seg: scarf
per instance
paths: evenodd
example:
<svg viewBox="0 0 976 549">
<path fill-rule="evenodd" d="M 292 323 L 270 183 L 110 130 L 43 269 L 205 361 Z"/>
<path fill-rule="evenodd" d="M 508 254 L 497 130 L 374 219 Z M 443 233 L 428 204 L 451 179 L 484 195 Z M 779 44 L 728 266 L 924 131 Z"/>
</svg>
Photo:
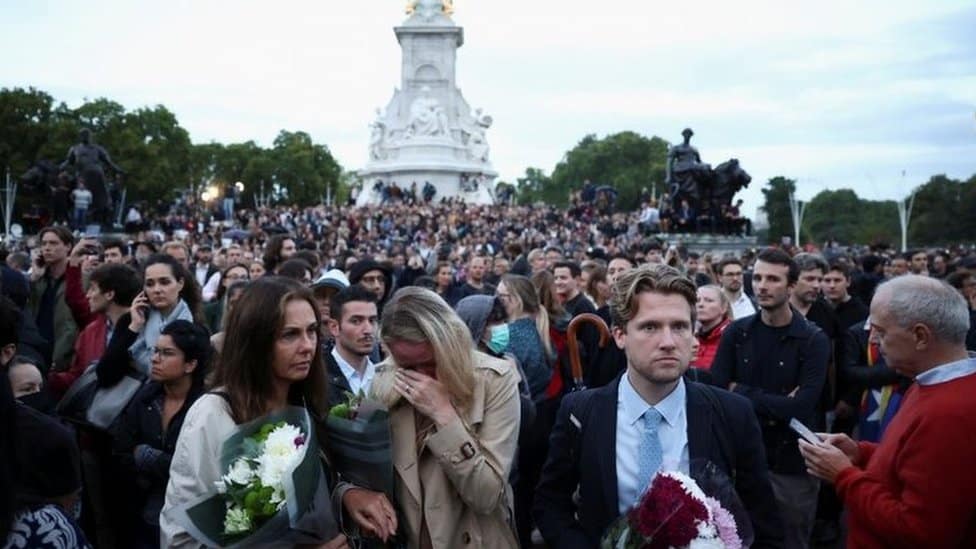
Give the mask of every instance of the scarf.
<svg viewBox="0 0 976 549">
<path fill-rule="evenodd" d="M 143 329 L 136 340 L 129 349 L 129 353 L 133 360 L 136 368 L 139 372 L 148 375 L 151 369 L 151 360 L 153 349 L 164 327 L 174 320 L 185 320 L 193 322 L 193 315 L 186 303 L 181 298 L 168 316 L 164 318 L 162 314 L 156 309 L 151 309 Z"/>
</svg>

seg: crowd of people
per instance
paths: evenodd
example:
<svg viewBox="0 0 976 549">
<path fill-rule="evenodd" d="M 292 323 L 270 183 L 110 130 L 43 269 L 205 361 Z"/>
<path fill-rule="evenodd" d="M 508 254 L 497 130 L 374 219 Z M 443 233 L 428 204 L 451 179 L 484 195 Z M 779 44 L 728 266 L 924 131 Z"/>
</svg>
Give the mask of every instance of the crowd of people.
<svg viewBox="0 0 976 549">
<path fill-rule="evenodd" d="M 976 254 L 966 248 L 895 251 L 825 245 L 821 250 L 767 248 L 735 254 L 697 253 L 669 239 L 646 209 L 610 213 L 578 200 L 568 209 L 417 201 L 368 207 L 332 206 L 237 209 L 228 220 L 188 202 L 140 214 L 125 234 L 92 236 L 55 224 L 3 250 L 0 313 L 0 411 L 2 415 L 0 538 L 12 547 L 200 547 L 180 517 L 181 507 L 212 490 L 220 475 L 220 443 L 238 426 L 292 404 L 321 420 L 350 393 L 369 395 L 389 407 L 396 497 L 354 484 L 323 462 L 342 534 L 320 539 L 321 548 L 370 544 L 417 548 L 494 547 L 596 547 L 609 524 L 635 503 L 656 471 L 675 470 L 696 476 L 705 463 L 731 478 L 755 537 L 753 547 L 806 547 L 846 533 L 849 547 L 904 546 L 966 547 L 976 545 L 976 490 L 967 466 L 976 456 L 970 435 L 976 416 L 969 394 L 976 366 L 965 350 L 976 350 Z M 75 393 L 89 381 L 97 391 L 125 396 L 107 418 L 72 409 Z M 819 432 L 820 441 L 798 444 L 792 418 Z M 611 340 L 601 345 L 601 329 L 587 313 L 603 320 Z M 319 440 L 329 440 L 323 420 Z"/>
</svg>

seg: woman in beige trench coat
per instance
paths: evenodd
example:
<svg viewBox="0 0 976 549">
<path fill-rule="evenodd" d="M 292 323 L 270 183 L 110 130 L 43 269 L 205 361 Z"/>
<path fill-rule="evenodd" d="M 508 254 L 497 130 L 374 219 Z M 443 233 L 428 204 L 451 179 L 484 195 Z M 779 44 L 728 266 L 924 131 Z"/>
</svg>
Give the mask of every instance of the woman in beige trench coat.
<svg viewBox="0 0 976 549">
<path fill-rule="evenodd" d="M 390 407 L 396 489 L 400 525 L 410 549 L 516 548 L 511 490 L 508 480 L 516 449 L 520 410 L 517 388 L 518 374 L 510 364 L 473 350 L 468 328 L 448 305 L 433 292 L 410 286 L 399 291 L 384 310 L 380 333 L 390 358 L 380 366 L 370 392 Z M 384 495 L 347 485 L 338 489 L 343 506 L 362 529 L 385 539 L 397 530 L 398 519 Z"/>
</svg>

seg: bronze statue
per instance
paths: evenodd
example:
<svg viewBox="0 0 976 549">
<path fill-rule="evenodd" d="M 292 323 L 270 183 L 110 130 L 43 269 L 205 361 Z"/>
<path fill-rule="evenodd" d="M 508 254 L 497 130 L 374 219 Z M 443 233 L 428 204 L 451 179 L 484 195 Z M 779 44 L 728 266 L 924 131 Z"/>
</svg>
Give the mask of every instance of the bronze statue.
<svg viewBox="0 0 976 549">
<path fill-rule="evenodd" d="M 60 169 L 65 170 L 73 165 L 76 177 L 82 179 L 87 187 L 92 192 L 93 198 L 90 209 L 94 222 L 105 222 L 108 218 L 110 205 L 105 184 L 105 177 L 101 163 L 103 162 L 110 166 L 118 175 L 125 175 L 125 171 L 112 161 L 105 148 L 91 142 L 91 132 L 86 128 L 79 131 L 80 142 L 72 146 L 69 150 L 66 160 L 60 164 Z"/>
<path fill-rule="evenodd" d="M 687 198 L 692 205 L 699 203 L 702 194 L 700 186 L 707 182 L 711 169 L 710 165 L 701 162 L 701 158 L 696 148 L 690 145 L 690 140 L 694 133 L 690 128 L 685 128 L 682 133 L 684 139 L 683 143 L 672 147 L 669 151 L 666 166 L 666 175 L 665 182 L 670 190 L 671 204 L 679 204 L 681 198 Z"/>
<path fill-rule="evenodd" d="M 682 131 L 683 143 L 673 146 L 669 151 L 666 166 L 666 182 L 669 186 L 669 200 L 672 205 L 678 205 L 685 199 L 698 215 L 717 216 L 724 206 L 729 206 L 735 193 L 748 185 L 752 178 L 741 168 L 737 159 L 730 159 L 713 169 L 710 164 L 703 163 L 697 149 L 689 144 L 694 133 L 689 127 Z"/>
</svg>

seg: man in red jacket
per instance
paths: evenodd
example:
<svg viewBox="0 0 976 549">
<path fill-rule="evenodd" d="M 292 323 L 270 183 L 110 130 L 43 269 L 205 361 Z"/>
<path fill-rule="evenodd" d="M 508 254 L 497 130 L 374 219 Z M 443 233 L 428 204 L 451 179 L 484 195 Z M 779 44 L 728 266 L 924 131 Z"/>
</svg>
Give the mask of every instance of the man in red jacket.
<svg viewBox="0 0 976 549">
<path fill-rule="evenodd" d="M 976 547 L 976 475 L 972 469 L 976 459 L 976 367 L 976 357 L 969 357 L 964 343 L 969 324 L 968 308 L 963 298 L 943 281 L 916 275 L 904 275 L 880 286 L 871 304 L 870 317 L 872 330 L 888 365 L 899 373 L 914 379 L 915 383 L 906 393 L 900 410 L 878 443 L 856 443 L 844 434 L 819 434 L 823 441 L 820 445 L 799 441 L 809 472 L 833 483 L 848 512 L 849 537 L 846 547 Z"/>
</svg>

